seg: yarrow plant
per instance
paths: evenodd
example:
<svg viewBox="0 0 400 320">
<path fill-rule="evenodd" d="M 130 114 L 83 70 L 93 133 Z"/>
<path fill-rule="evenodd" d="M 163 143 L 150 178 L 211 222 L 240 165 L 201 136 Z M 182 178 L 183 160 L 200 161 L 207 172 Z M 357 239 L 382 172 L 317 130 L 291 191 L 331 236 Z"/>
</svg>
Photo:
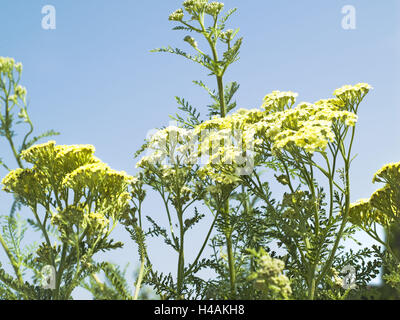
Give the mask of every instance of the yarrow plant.
<svg viewBox="0 0 400 320">
<path fill-rule="evenodd" d="M 75 288 L 80 286 L 90 291 L 95 299 L 133 299 L 148 298 L 148 289 L 158 299 L 331 299 L 340 300 L 382 294 L 371 288 L 370 283 L 384 267 L 383 280 L 395 290 L 400 290 L 400 252 L 394 245 L 393 233 L 400 224 L 400 163 L 387 164 L 374 175 L 373 182 L 384 184 L 370 198 L 352 202 L 350 171 L 354 160 L 353 148 L 356 141 L 359 109 L 373 87 L 366 83 L 344 86 L 334 91 L 333 96 L 313 102 L 297 102 L 298 94 L 291 91 L 274 91 L 266 95 L 258 108 L 239 108 L 234 98 L 240 87 L 238 83 L 225 81 L 229 67 L 238 61 L 243 38 L 238 37 L 239 29 L 228 29 L 227 24 L 236 9 L 226 11 L 223 3 L 204 0 L 187 0 L 168 17 L 175 30 L 184 32 L 183 41 L 192 53 L 168 46 L 152 51 L 179 55 L 203 67 L 215 82 L 215 90 L 202 81 L 193 82 L 208 93 L 211 102 L 205 115 L 183 98 L 176 97 L 179 112 L 171 116 L 175 124 L 158 129 L 135 154 L 137 174 L 133 176 L 112 169 L 94 155 L 95 149 L 92 145 L 57 145 L 53 140 L 37 145 L 39 139 L 57 133 L 50 131 L 41 136 L 29 139 L 34 129 L 26 108 L 26 89 L 19 85 L 22 65 L 9 58 L 0 58 L 1 120 L 0 134 L 5 138 L 18 165 L 14 171 L 0 161 L 7 172 L 2 181 L 3 191 L 14 196 L 14 202 L 10 215 L 4 217 L 0 241 L 14 271 L 14 277 L 0 267 L 0 297 L 7 299 L 71 299 Z M 119 222 L 138 247 L 138 269 L 133 289 L 129 287 L 124 270 L 106 261 L 97 261 L 97 252 L 120 249 L 123 244 L 112 239 L 111 233 Z M 147 245 L 149 238 L 160 238 L 176 255 L 176 272 L 160 272 L 153 263 L 154 254 Z M 344 245 L 344 240 L 355 239 L 357 230 L 364 231 L 382 246 L 349 251 Z M 15 109 L 19 110 L 20 122 L 27 123 L 30 129 L 17 149 L 13 130 Z M 159 197 L 165 216 L 164 221 L 158 212 L 145 217 L 147 195 L 153 191 Z M 27 223 L 41 235 L 41 244 L 22 250 L 21 244 Z M 55 286 L 50 290 L 38 285 L 42 275 L 40 271 L 49 266 L 54 270 Z M 192 229 L 201 223 L 206 228 L 200 240 L 193 245 Z M 33 215 L 26 220 L 14 214 L 27 207 Z M 379 233 L 379 225 L 386 230 L 386 240 Z M 209 279 L 201 275 L 203 271 L 214 274 Z M 27 269 L 33 274 L 28 282 Z M 106 280 L 99 278 L 100 271 Z"/>
<path fill-rule="evenodd" d="M 32 168 L 18 169 L 11 171 L 2 181 L 4 191 L 15 194 L 19 201 L 30 208 L 35 218 L 32 224 L 42 231 L 45 241 L 38 247 L 36 262 L 40 264 L 52 266 L 56 272 L 56 281 L 54 293 L 54 298 L 68 299 L 75 287 L 79 284 L 83 277 L 91 273 L 96 269 L 96 264 L 92 260 L 95 253 L 120 247 L 122 243 L 114 243 L 109 237 L 120 217 L 121 213 L 125 211 L 129 203 L 130 197 L 128 190 L 129 185 L 133 183 L 135 179 L 122 172 L 114 171 L 94 156 L 94 147 L 89 145 L 63 146 L 56 146 L 54 140 L 44 144 L 34 146 L 21 152 L 21 159 L 32 165 Z M 48 224 L 54 226 L 62 245 L 52 245 L 48 229 Z"/>
</svg>

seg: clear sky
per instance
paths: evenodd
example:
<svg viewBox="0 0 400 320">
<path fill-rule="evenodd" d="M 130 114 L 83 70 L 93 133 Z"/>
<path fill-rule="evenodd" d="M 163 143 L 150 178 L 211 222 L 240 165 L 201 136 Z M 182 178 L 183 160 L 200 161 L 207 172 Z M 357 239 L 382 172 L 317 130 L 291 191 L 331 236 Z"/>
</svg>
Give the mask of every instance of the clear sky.
<svg viewBox="0 0 400 320">
<path fill-rule="evenodd" d="M 184 97 L 205 114 L 208 98 L 200 88 L 194 86 L 191 81 L 200 79 L 215 88 L 214 80 L 199 66 L 172 55 L 149 53 L 151 49 L 168 45 L 189 49 L 182 40 L 186 34 L 170 30 L 174 24 L 168 21 L 168 15 L 181 6 L 181 0 L 134 1 L 130 0 L 69 0 L 0 0 L 0 56 L 13 57 L 24 64 L 22 84 L 28 88 L 29 112 L 37 130 L 54 129 L 62 133 L 56 139 L 58 144 L 93 144 L 96 148 L 96 155 L 115 169 L 135 173 L 133 154 L 141 145 L 148 131 L 168 124 L 170 114 L 176 113 L 175 95 Z M 226 77 L 230 81 L 238 81 L 241 86 L 237 96 L 238 106 L 242 108 L 260 107 L 264 95 L 274 90 L 291 90 L 299 93 L 298 101 L 313 101 L 331 97 L 334 90 L 342 85 L 368 81 L 374 88 L 361 106 L 355 150 L 359 155 L 353 164 L 352 183 L 352 200 L 369 196 L 378 186 L 371 184 L 373 174 L 384 164 L 400 160 L 399 131 L 400 38 L 399 0 L 279 0 L 226 0 L 226 8 L 236 7 L 240 10 L 231 19 L 230 28 L 241 27 L 240 35 L 244 37 L 240 61 L 232 66 Z M 126 248 L 107 256 L 111 260 L 122 265 L 130 261 L 132 268 L 138 263 L 136 249 L 122 228 L 114 236 L 127 242 Z M 175 257 L 161 247 L 161 243 L 154 241 L 150 246 L 155 265 L 163 270 L 175 271 Z M 49 4 L 56 7 L 56 30 L 43 30 L 41 24 L 43 6 Z M 356 10 L 356 30 L 344 30 L 341 25 L 343 17 L 342 8 L 346 5 L 353 5 Z M 165 216 L 156 196 L 151 195 L 144 210 L 154 218 Z M 9 198 L 0 192 L 0 208 L 6 212 Z M 205 229 L 201 227 L 195 230 L 196 237 L 203 237 Z M 1 156 L 7 155 L 6 145 L 0 142 Z M 76 298 L 90 297 L 82 291 L 78 291 Z M 1 262 L 5 261 L 4 254 L 0 253 Z"/>
</svg>

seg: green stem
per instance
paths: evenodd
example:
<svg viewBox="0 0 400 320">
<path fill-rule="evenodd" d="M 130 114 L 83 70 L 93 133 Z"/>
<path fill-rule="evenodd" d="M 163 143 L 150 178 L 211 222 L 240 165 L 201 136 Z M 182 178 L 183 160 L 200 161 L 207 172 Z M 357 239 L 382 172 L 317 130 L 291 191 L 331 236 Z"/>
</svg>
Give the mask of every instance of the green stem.
<svg viewBox="0 0 400 320">
<path fill-rule="evenodd" d="M 314 267 L 314 272 L 313 276 L 311 280 L 311 283 L 309 287 L 309 300 L 314 300 L 316 284 L 316 279 L 314 275 L 315 275 L 315 269 Z"/>
<path fill-rule="evenodd" d="M 350 205 L 350 179 L 349 175 L 350 163 L 350 157 L 355 134 L 355 127 L 353 127 L 352 132 L 351 140 L 350 141 L 349 148 L 347 156 L 348 157 L 344 156 L 345 168 L 345 189 L 346 187 L 345 194 L 345 208 L 341 225 L 334 244 L 329 257 L 322 270 L 317 280 L 317 284 L 322 280 L 331 266 L 333 262 L 336 252 L 339 246 L 340 241 L 342 237 L 345 226 L 347 223 L 349 213 Z"/>
<path fill-rule="evenodd" d="M 220 102 L 220 114 L 222 118 L 226 117 L 227 109 L 226 111 L 224 92 L 223 81 L 222 76 L 217 76 L 217 81 L 219 94 Z"/>
<path fill-rule="evenodd" d="M 67 245 L 64 243 L 62 251 L 59 269 L 58 268 L 56 279 L 56 287 L 54 297 L 55 295 L 55 300 L 58 300 L 59 298 L 59 294 L 62 276 L 62 275 L 64 268 L 64 264 L 66 256 L 67 250 Z"/>
<path fill-rule="evenodd" d="M 236 272 L 234 263 L 234 259 L 232 247 L 232 240 L 231 233 L 227 238 L 227 247 L 228 259 L 229 267 L 230 279 L 231 295 L 231 299 L 235 299 L 236 295 Z"/>
<path fill-rule="evenodd" d="M 177 298 L 178 300 L 182 299 L 182 295 L 183 285 L 185 275 L 184 270 L 184 226 L 183 221 L 182 212 L 178 212 L 179 225 L 180 229 L 179 250 L 178 266 L 177 275 Z"/>
<path fill-rule="evenodd" d="M 19 268 L 18 264 L 15 260 L 13 256 L 5 242 L 0 232 L 0 243 L 5 251 L 13 267 L 15 273 L 17 277 L 19 282 L 22 286 L 23 282 L 23 280 L 22 275 Z"/>
<path fill-rule="evenodd" d="M 215 217 L 211 226 L 200 250 L 197 256 L 194 261 L 186 272 L 185 275 L 186 277 L 192 271 L 194 266 L 196 265 L 200 258 L 204 250 L 214 228 L 216 222 L 219 215 L 220 214 L 216 213 Z"/>
<path fill-rule="evenodd" d="M 232 232 L 231 229 L 227 235 L 226 233 L 227 249 L 230 277 L 231 293 L 232 297 L 236 297 L 236 272 L 235 268 L 233 251 L 232 246 Z M 217 81 L 219 97 L 220 107 L 220 114 L 221 118 L 226 117 L 227 113 L 225 100 L 223 80 L 223 76 L 224 72 L 220 72 L 220 70 L 215 70 L 215 73 Z M 203 33 L 207 40 L 209 44 L 212 51 L 215 64 L 218 64 L 218 55 L 216 45 L 212 40 L 206 31 L 204 25 L 204 16 L 200 16 L 199 20 Z M 224 204 L 225 208 L 225 220 L 230 230 L 229 211 L 229 199 L 227 199 Z"/>
<path fill-rule="evenodd" d="M 145 262 L 145 258 L 144 255 L 141 259 L 141 264 L 138 279 L 135 287 L 135 291 L 134 295 L 133 300 L 137 300 L 138 299 L 140 290 L 144 275 Z"/>
</svg>

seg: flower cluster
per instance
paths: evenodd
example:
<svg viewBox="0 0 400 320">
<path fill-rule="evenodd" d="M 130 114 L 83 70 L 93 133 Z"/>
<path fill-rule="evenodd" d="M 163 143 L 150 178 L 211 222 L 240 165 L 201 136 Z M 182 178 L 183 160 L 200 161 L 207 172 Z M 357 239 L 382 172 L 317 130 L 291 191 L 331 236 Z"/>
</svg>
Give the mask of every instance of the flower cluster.
<svg viewBox="0 0 400 320">
<path fill-rule="evenodd" d="M 339 121 L 343 122 L 348 126 L 354 126 L 357 120 L 357 116 L 353 113 L 346 111 L 341 111 L 337 109 L 337 105 L 326 100 L 321 100 L 314 104 L 306 103 L 301 103 L 296 107 L 272 113 L 264 119 L 268 125 L 265 129 L 265 138 L 273 140 L 273 149 L 281 149 L 288 148 L 295 146 L 302 148 L 309 153 L 313 153 L 317 151 L 324 151 L 329 143 L 334 141 L 335 137 L 332 127 L 335 121 Z M 273 128 L 272 131 L 267 129 Z"/>
<path fill-rule="evenodd" d="M 375 208 L 371 205 L 370 199 L 359 199 L 358 201 L 350 205 L 349 214 L 349 221 L 353 224 L 363 227 L 370 227 L 373 223 L 377 223 L 382 225 L 386 225 L 390 222 L 388 218 L 380 211 Z"/>
<path fill-rule="evenodd" d="M 398 163 L 391 163 L 384 166 L 374 174 L 373 183 L 378 182 L 385 183 L 384 187 L 377 190 L 373 193 L 369 199 L 362 199 L 350 206 L 350 221 L 355 224 L 362 226 L 368 226 L 375 222 L 384 226 L 388 226 L 395 221 L 400 221 L 400 162 Z"/>
<path fill-rule="evenodd" d="M 3 84 L 4 88 L 5 87 L 9 86 L 9 91 L 7 96 L 8 100 L 14 104 L 17 104 L 19 99 L 25 103 L 26 99 L 27 92 L 26 88 L 18 84 L 19 78 L 22 71 L 22 63 L 16 63 L 14 59 L 5 57 L 0 57 L 0 80 Z M 14 74 L 16 72 L 20 75 L 15 78 Z M 7 86 L 6 84 L 8 80 L 9 84 Z"/>
<path fill-rule="evenodd" d="M 266 110 L 266 112 L 274 112 L 283 111 L 286 109 L 290 108 L 295 104 L 298 94 L 290 91 L 286 92 L 277 91 L 273 91 L 272 93 L 265 96 L 264 98 L 264 102 L 262 106 L 262 108 Z"/>
<path fill-rule="evenodd" d="M 127 208 L 130 197 L 128 190 L 129 185 L 135 182 L 134 178 L 123 172 L 119 172 L 110 168 L 93 155 L 95 150 L 93 146 L 89 145 L 57 146 L 53 141 L 31 147 L 21 153 L 21 158 L 32 165 L 32 168 L 12 170 L 2 181 L 4 191 L 16 194 L 26 204 L 34 208 L 39 204 L 47 209 L 50 204 L 54 204 L 57 212 L 53 214 L 52 220 L 60 229 L 71 228 L 75 225 L 79 228 L 88 228 L 87 232 L 96 230 L 102 233 L 106 232 L 110 219 L 117 220 L 119 214 Z M 73 204 L 68 203 L 72 193 Z"/>
<path fill-rule="evenodd" d="M 283 274 L 283 270 L 285 266 L 284 262 L 278 259 L 272 258 L 265 250 L 261 249 L 260 252 L 253 252 L 257 259 L 258 266 L 257 270 L 251 277 L 254 281 L 254 288 L 259 291 L 263 294 L 263 298 L 278 299 L 289 299 L 292 293 L 290 282 L 287 276 Z"/>
<path fill-rule="evenodd" d="M 221 36 L 222 41 L 226 42 L 226 43 L 233 40 L 235 33 L 236 32 L 232 29 L 229 29 L 221 33 L 220 38 Z"/>
<path fill-rule="evenodd" d="M 194 130 L 195 134 L 199 137 L 200 142 L 198 151 L 204 165 L 199 171 L 201 175 L 210 177 L 215 181 L 225 184 L 234 184 L 239 180 L 239 176 L 251 173 L 254 167 L 253 161 L 255 148 L 262 143 L 262 139 L 255 139 L 256 130 L 253 128 L 248 127 L 249 122 L 255 121 L 258 116 L 258 110 L 252 110 L 240 109 L 235 113 L 224 118 L 216 117 L 197 126 Z"/>
<path fill-rule="evenodd" d="M 170 126 L 158 131 L 151 137 L 147 147 L 147 155 L 141 158 L 141 159 L 136 165 L 136 167 L 145 169 L 153 166 L 160 165 L 175 164 L 192 166 L 197 160 L 197 154 L 194 149 L 194 144 L 195 138 L 192 130 L 181 128 L 174 126 Z"/>
<path fill-rule="evenodd" d="M 400 184 L 400 162 L 396 163 L 390 163 L 385 165 L 375 173 L 375 174 L 372 181 L 373 183 L 378 182 L 389 184 L 396 186 L 396 184 Z"/>
<path fill-rule="evenodd" d="M 182 3 L 184 8 L 193 18 L 197 18 L 200 14 L 205 13 L 214 17 L 216 17 L 220 14 L 224 7 L 224 4 L 220 2 L 208 2 L 208 0 L 187 0 Z M 184 13 L 182 9 L 178 9 L 169 16 L 169 21 L 183 21 Z"/>
<path fill-rule="evenodd" d="M 5 57 L 0 57 L 0 75 L 3 74 L 10 76 L 11 76 L 15 69 L 18 73 L 21 73 L 22 71 L 22 64 L 20 63 L 16 63 L 14 59 L 13 58 Z"/>
<path fill-rule="evenodd" d="M 158 131 L 153 135 L 147 145 L 147 150 L 148 154 L 142 157 L 136 165 L 137 168 L 143 169 L 143 175 L 146 183 L 157 189 L 157 186 L 162 183 L 164 191 L 168 192 L 171 201 L 177 208 L 195 198 L 200 191 L 194 183 L 196 179 L 194 172 L 197 170 L 195 166 L 198 161 L 198 153 L 196 149 L 196 141 L 192 130 L 181 128 L 174 126 L 170 126 Z"/>
<path fill-rule="evenodd" d="M 171 163 L 194 164 L 200 159 L 203 166 L 197 173 L 203 178 L 207 176 L 217 182 L 224 184 L 236 184 L 242 175 L 250 175 L 253 171 L 256 158 L 266 152 L 276 154 L 283 149 L 290 151 L 300 149 L 310 154 L 317 152 L 324 152 L 329 143 L 335 142 L 336 136 L 333 127 L 339 123 L 346 126 L 355 126 L 357 119 L 357 115 L 347 110 L 345 102 L 338 98 L 319 100 L 313 104 L 304 102 L 292 108 L 296 101 L 297 94 L 292 92 L 285 92 L 275 91 L 265 97 L 261 109 L 240 109 L 234 113 L 222 118 L 217 116 L 196 126 L 193 130 L 171 127 L 158 131 L 151 139 L 147 147 L 151 154 L 142 158 L 136 166 L 147 169 L 151 164 L 160 163 L 166 159 Z M 364 88 L 364 85 L 357 85 L 353 88 Z"/>
<path fill-rule="evenodd" d="M 307 103 L 300 103 L 297 107 L 292 108 L 296 101 L 297 94 L 292 92 L 285 92 L 275 91 L 265 97 L 261 110 L 257 109 L 248 110 L 242 109 L 224 118 L 217 118 L 204 122 L 194 130 L 198 134 L 208 130 L 208 134 L 202 136 L 202 151 L 212 149 L 210 159 L 202 170 L 219 182 L 232 183 L 238 178 L 237 169 L 244 165 L 253 164 L 253 155 L 249 150 L 257 152 L 269 151 L 276 152 L 282 149 L 290 150 L 294 147 L 300 148 L 311 154 L 315 152 L 323 152 L 329 143 L 333 142 L 336 138 L 333 129 L 334 122 L 341 122 L 348 126 L 355 126 L 357 119 L 357 115 L 344 109 L 344 102 L 339 99 L 320 100 L 313 104 Z M 240 139 L 235 139 L 240 142 L 236 144 L 229 143 L 235 129 L 240 132 Z M 247 175 L 250 170 L 246 170 Z"/>
<path fill-rule="evenodd" d="M 220 14 L 224 7 L 224 3 L 218 2 L 212 2 L 207 4 L 206 4 L 205 8 L 205 12 L 208 14 L 212 16 L 216 16 Z"/>
<path fill-rule="evenodd" d="M 344 102 L 349 106 L 349 110 L 352 111 L 357 110 L 358 105 L 373 87 L 366 83 L 360 83 L 353 86 L 349 85 L 346 85 L 334 91 L 334 95 L 338 98 Z"/>
<path fill-rule="evenodd" d="M 178 9 L 169 16 L 169 20 L 172 21 L 182 21 L 184 17 L 184 13 L 182 9 Z"/>
<path fill-rule="evenodd" d="M 205 7 L 208 3 L 208 0 L 186 0 L 185 2 L 184 0 L 183 6 L 188 13 L 193 15 L 193 16 L 198 14 L 200 12 L 204 11 Z"/>
<path fill-rule="evenodd" d="M 12 171 L 2 180 L 2 184 L 4 185 L 3 190 L 10 193 L 15 193 L 21 200 L 23 202 L 27 204 L 34 204 L 35 202 L 42 203 L 46 202 L 47 193 L 46 191 L 48 184 L 45 180 L 45 176 L 36 170 L 28 169 L 23 169 L 19 168 Z"/>
<path fill-rule="evenodd" d="M 400 219 L 400 197 L 399 199 L 400 192 L 399 188 L 394 189 L 392 185 L 387 184 L 382 188 L 376 190 L 371 196 L 370 203 L 371 201 L 371 206 L 375 208 L 391 221 L 395 221 L 396 219 Z"/>
</svg>

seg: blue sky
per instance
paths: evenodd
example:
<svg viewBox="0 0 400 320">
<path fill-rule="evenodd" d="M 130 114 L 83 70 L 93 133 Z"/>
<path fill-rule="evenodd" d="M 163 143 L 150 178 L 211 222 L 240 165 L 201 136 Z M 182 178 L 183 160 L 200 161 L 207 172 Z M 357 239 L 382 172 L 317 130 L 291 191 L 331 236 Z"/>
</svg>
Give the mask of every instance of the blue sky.
<svg viewBox="0 0 400 320">
<path fill-rule="evenodd" d="M 176 56 L 150 53 L 151 49 L 168 45 L 189 49 L 182 40 L 186 34 L 170 30 L 174 24 L 168 21 L 168 15 L 182 5 L 180 0 L 133 1 L 89 0 L 84 1 L 38 0 L 0 0 L 0 56 L 11 56 L 25 65 L 22 84 L 28 88 L 29 112 L 38 132 L 53 128 L 62 134 L 56 138 L 58 144 L 93 144 L 96 148 L 96 155 L 115 169 L 135 173 L 133 154 L 140 146 L 148 131 L 168 124 L 170 114 L 176 113 L 175 95 L 184 97 L 205 114 L 208 97 L 202 90 L 192 84 L 191 80 L 202 80 L 214 88 L 216 81 L 198 66 Z M 249 108 L 260 107 L 264 95 L 274 90 L 291 90 L 299 93 L 298 101 L 312 101 L 331 97 L 334 90 L 342 85 L 368 81 L 374 88 L 361 107 L 355 151 L 359 155 L 353 164 L 352 181 L 352 200 L 368 196 L 378 187 L 371 184 L 373 173 L 384 164 L 400 160 L 399 129 L 400 112 L 398 95 L 400 68 L 399 2 L 395 0 L 345 0 L 304 0 L 300 1 L 288 0 L 273 1 L 261 0 L 226 0 L 226 8 L 236 7 L 240 10 L 231 19 L 230 27 L 241 27 L 240 35 L 244 37 L 240 61 L 233 65 L 226 76 L 227 81 L 237 81 L 242 85 L 237 96 L 238 107 Z M 137 262 L 136 249 L 122 229 L 117 229 L 116 238 L 127 241 L 127 247 L 107 257 L 122 265 L 129 261 L 134 268 Z M 175 271 L 175 260 L 167 250 L 160 250 L 160 243 L 152 241 L 150 246 L 156 265 L 165 270 Z M 353 5 L 356 9 L 357 24 L 355 30 L 344 30 L 341 26 L 342 15 L 341 10 L 344 5 Z M 49 4 L 56 7 L 56 30 L 45 30 L 41 28 L 42 7 Z M 146 209 L 146 214 L 163 219 L 165 214 L 154 196 L 150 196 Z M 6 210 L 9 198 L 0 192 L 0 209 Z M 203 237 L 205 229 L 201 227 L 194 231 L 197 236 Z M 4 143 L 0 143 L 1 155 L 8 152 Z M 88 297 L 83 291 L 76 293 L 76 297 Z M 366 244 L 370 243 L 367 237 L 362 237 Z M 5 256 L 0 252 L 1 262 Z"/>
</svg>

